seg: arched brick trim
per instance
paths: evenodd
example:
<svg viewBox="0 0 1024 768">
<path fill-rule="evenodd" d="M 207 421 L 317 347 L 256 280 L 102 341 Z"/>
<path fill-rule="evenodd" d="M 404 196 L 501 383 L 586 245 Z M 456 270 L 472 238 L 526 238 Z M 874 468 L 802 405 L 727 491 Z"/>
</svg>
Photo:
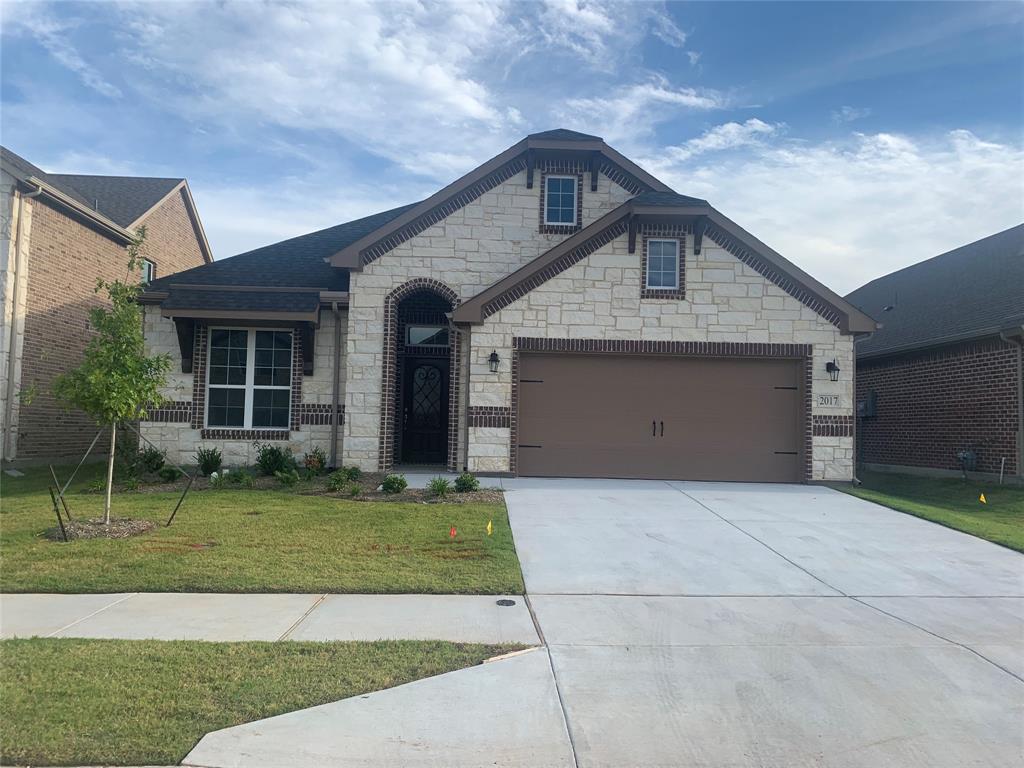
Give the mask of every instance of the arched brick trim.
<svg viewBox="0 0 1024 768">
<path fill-rule="evenodd" d="M 382 366 L 381 408 L 379 434 L 378 466 L 381 471 L 389 471 L 394 463 L 396 421 L 396 401 L 398 374 L 398 307 L 402 300 L 416 292 L 425 290 L 433 292 L 450 304 L 453 309 L 459 304 L 458 294 L 443 282 L 430 278 L 415 278 L 391 291 L 384 299 L 384 332 Z M 449 419 L 447 461 L 449 471 L 457 471 L 458 403 L 458 354 L 461 344 L 460 335 L 454 329 L 450 332 L 449 345 L 450 368 L 449 373 Z"/>
</svg>

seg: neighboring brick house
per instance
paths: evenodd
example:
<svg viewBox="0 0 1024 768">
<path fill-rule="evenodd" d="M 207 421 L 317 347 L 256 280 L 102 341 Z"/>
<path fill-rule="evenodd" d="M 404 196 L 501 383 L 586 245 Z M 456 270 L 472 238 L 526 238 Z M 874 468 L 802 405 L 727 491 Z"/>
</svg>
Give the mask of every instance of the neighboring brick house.
<svg viewBox="0 0 1024 768">
<path fill-rule="evenodd" d="M 1021 476 L 1024 469 L 1022 339 L 1024 332 L 1024 228 L 1023 224 L 875 280 L 850 294 L 846 299 L 881 321 L 881 329 L 857 342 L 857 399 L 867 406 L 858 429 L 858 458 L 870 467 L 956 471 L 962 469 L 957 454 L 966 450 L 974 454 L 976 471 Z"/>
<path fill-rule="evenodd" d="M 88 310 L 104 301 L 94 290 L 97 279 L 124 279 L 127 260 L 126 247 L 138 227 L 145 225 L 147 234 L 142 251 L 149 279 L 213 261 L 186 180 L 176 179 L 48 174 L 5 148 L 0 148 L 0 212 L 3 238 L 0 271 L 2 326 L 0 330 L 0 416 L 3 460 L 25 462 L 82 455 L 97 432 L 95 424 L 82 412 L 69 411 L 55 401 L 51 391 L 54 378 L 77 364 L 90 336 Z"/>
<path fill-rule="evenodd" d="M 415 464 L 492 473 L 777 481 L 850 480 L 853 469 L 853 336 L 874 330 L 876 323 L 701 200 L 678 194 L 596 137 L 557 129 L 529 136 L 424 201 L 265 247 L 154 282 L 144 296 L 147 338 L 152 350 L 171 353 L 177 364 L 165 393 L 169 402 L 142 425 L 145 434 L 179 460 L 189 461 L 198 445 L 219 446 L 230 465 L 253 463 L 253 440 L 279 440 L 301 453 L 319 445 L 333 464 L 355 464 L 368 471 Z"/>
</svg>

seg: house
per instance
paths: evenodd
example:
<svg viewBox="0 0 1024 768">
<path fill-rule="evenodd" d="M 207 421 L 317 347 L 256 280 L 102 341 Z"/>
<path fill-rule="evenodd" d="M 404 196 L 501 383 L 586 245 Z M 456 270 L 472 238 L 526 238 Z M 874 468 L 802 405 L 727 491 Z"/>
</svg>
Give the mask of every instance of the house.
<svg viewBox="0 0 1024 768">
<path fill-rule="evenodd" d="M 870 467 L 885 469 L 959 471 L 963 468 L 1020 477 L 1024 471 L 1024 398 L 1021 343 L 1024 332 L 1024 223 L 872 281 L 849 295 L 846 300 L 880 320 L 882 328 L 857 342 L 857 398 L 864 403 L 858 438 L 859 458 Z"/>
<path fill-rule="evenodd" d="M 334 463 L 385 471 L 410 464 L 526 475 L 793 481 L 852 478 L 853 464 L 853 338 L 875 329 L 875 322 L 702 200 L 678 194 L 595 136 L 557 129 L 529 136 L 423 201 L 155 280 L 143 296 L 150 349 L 171 354 L 177 366 L 165 392 L 168 401 L 142 426 L 146 435 L 178 460 L 189 460 L 198 446 L 220 447 L 229 465 L 253 462 L 253 441 L 282 441 L 299 453 L 320 445 Z"/>
<path fill-rule="evenodd" d="M 48 174 L 6 148 L 0 148 L 0 216 L 2 220 L 2 251 L 0 255 L 0 301 L 2 305 L 0 336 L 0 411 L 3 461 L 27 462 L 83 455 L 96 433 L 96 426 L 84 413 L 66 410 L 51 394 L 53 378 L 78 364 L 89 337 L 89 310 L 104 300 L 94 292 L 97 279 L 124 279 L 127 258 L 125 250 L 138 226 L 146 226 L 147 236 L 142 250 L 147 280 L 213 261 L 187 182 L 183 179 Z"/>
</svg>

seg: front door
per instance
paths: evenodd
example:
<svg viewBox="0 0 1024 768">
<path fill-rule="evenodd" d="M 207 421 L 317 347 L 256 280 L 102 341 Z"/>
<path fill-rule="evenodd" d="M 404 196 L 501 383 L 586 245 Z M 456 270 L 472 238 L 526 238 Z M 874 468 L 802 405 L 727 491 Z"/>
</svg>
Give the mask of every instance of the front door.
<svg viewBox="0 0 1024 768">
<path fill-rule="evenodd" d="M 425 464 L 444 464 L 446 459 L 449 407 L 449 360 L 442 358 L 411 357 L 406 359 L 403 373 L 402 452 L 402 462 Z"/>
</svg>

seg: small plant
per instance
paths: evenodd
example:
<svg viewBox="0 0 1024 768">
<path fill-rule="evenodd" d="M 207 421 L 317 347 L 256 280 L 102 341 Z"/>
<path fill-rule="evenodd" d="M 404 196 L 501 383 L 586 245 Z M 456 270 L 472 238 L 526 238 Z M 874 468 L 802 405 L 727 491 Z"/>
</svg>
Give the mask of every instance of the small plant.
<svg viewBox="0 0 1024 768">
<path fill-rule="evenodd" d="M 209 484 L 211 488 L 219 489 L 224 488 L 228 481 L 229 476 L 230 474 L 228 469 L 223 469 L 225 470 L 212 472 L 209 476 Z"/>
<path fill-rule="evenodd" d="M 124 479 L 122 483 L 124 490 L 130 491 L 134 491 L 138 489 L 139 485 L 139 480 L 137 476 L 129 476 Z"/>
<path fill-rule="evenodd" d="M 343 490 L 349 481 L 344 469 L 340 469 L 331 473 L 327 479 L 327 489 L 332 492 L 338 492 Z"/>
<path fill-rule="evenodd" d="M 227 475 L 228 482 L 247 488 L 253 487 L 255 480 L 255 476 L 245 468 L 234 471 Z"/>
<path fill-rule="evenodd" d="M 292 449 L 256 441 L 253 445 L 256 451 L 256 464 L 261 473 L 268 476 L 296 468 L 296 462 L 291 450 Z"/>
<path fill-rule="evenodd" d="M 447 478 L 438 476 L 431 479 L 426 487 L 429 495 L 435 498 L 442 498 L 446 496 L 451 489 L 451 484 Z"/>
<path fill-rule="evenodd" d="M 291 487 L 298 483 L 300 477 L 298 472 L 294 467 L 289 469 L 281 470 L 276 471 L 274 474 L 280 484 L 287 487 Z"/>
<path fill-rule="evenodd" d="M 407 481 L 403 475 L 393 474 L 389 474 L 383 479 L 381 486 L 382 493 L 391 494 L 397 494 L 402 492 L 406 489 L 408 485 Z"/>
<path fill-rule="evenodd" d="M 212 447 L 208 448 L 204 447 L 200 447 L 196 452 L 194 457 L 200 471 L 204 476 L 208 476 L 215 472 L 219 471 L 222 465 L 222 455 L 218 448 Z"/>
<path fill-rule="evenodd" d="M 348 492 L 350 497 L 355 498 L 362 494 L 362 485 L 358 483 L 354 483 L 349 487 Z"/>
<path fill-rule="evenodd" d="M 92 480 L 86 485 L 85 492 L 90 493 L 102 493 L 106 488 L 106 481 L 105 477 L 97 477 Z"/>
<path fill-rule="evenodd" d="M 356 481 L 360 479 L 362 475 L 362 472 L 358 466 L 352 465 L 351 466 L 339 468 L 338 472 L 343 472 L 348 481 Z"/>
<path fill-rule="evenodd" d="M 461 493 L 471 492 L 479 490 L 480 486 L 479 480 L 475 476 L 468 472 L 463 472 L 454 480 L 454 485 L 456 492 Z"/>
<path fill-rule="evenodd" d="M 308 476 L 312 477 L 320 474 L 326 469 L 327 458 L 323 449 L 315 446 L 312 450 L 304 454 L 303 461 L 303 465 Z"/>
<path fill-rule="evenodd" d="M 140 452 L 138 459 L 141 466 L 144 471 L 150 473 L 157 473 L 164 467 L 165 461 L 165 453 L 156 447 L 150 446 Z"/>
<path fill-rule="evenodd" d="M 163 482 L 171 483 L 177 481 L 182 476 L 182 472 L 175 467 L 166 466 L 159 469 L 158 474 L 160 478 Z"/>
</svg>

